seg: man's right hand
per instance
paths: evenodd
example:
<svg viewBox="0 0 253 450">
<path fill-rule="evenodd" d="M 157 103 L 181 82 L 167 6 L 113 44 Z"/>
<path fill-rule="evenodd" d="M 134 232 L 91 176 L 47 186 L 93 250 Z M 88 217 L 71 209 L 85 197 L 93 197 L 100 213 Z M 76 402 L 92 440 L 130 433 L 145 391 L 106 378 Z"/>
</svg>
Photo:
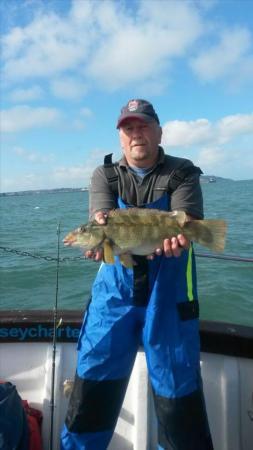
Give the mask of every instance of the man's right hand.
<svg viewBox="0 0 253 450">
<path fill-rule="evenodd" d="M 103 258 L 103 248 L 98 248 L 94 250 L 89 250 L 85 252 L 85 257 L 91 259 L 92 259 L 95 261 L 101 261 Z M 102 211 L 97 211 L 94 216 L 94 220 L 99 224 L 101 225 L 105 225 L 107 221 L 107 215 L 106 213 Z"/>
</svg>

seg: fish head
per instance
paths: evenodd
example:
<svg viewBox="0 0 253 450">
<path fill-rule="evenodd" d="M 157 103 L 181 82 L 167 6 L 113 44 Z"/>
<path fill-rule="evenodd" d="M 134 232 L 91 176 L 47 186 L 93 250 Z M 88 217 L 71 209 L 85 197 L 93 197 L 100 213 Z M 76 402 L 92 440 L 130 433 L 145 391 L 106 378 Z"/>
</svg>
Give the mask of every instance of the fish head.
<svg viewBox="0 0 253 450">
<path fill-rule="evenodd" d="M 103 230 L 101 226 L 93 226 L 89 224 L 87 225 L 82 225 L 76 229 L 67 234 L 63 240 L 64 246 L 73 246 L 80 247 L 86 250 L 90 250 L 96 248 L 102 243 L 104 236 Z"/>
</svg>

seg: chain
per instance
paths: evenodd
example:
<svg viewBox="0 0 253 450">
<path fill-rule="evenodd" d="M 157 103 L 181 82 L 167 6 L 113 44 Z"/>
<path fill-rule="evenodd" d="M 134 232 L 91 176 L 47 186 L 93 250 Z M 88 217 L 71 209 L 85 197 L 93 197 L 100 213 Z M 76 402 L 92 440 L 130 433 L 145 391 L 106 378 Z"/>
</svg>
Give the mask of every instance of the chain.
<svg viewBox="0 0 253 450">
<path fill-rule="evenodd" d="M 47 256 L 42 255 L 33 253 L 27 251 L 23 251 L 6 247 L 0 246 L 0 250 L 2 250 L 8 253 L 12 253 L 18 255 L 18 256 L 31 257 L 35 259 L 39 259 L 47 261 L 54 261 L 54 262 L 59 260 L 61 262 L 71 261 L 87 259 L 85 256 L 68 257 L 64 257 L 58 258 L 47 255 Z"/>
<path fill-rule="evenodd" d="M 39 259 L 47 261 L 58 261 L 58 258 L 50 256 L 46 256 L 38 254 L 35 254 L 27 251 L 23 251 L 6 247 L 0 246 L 0 250 L 2 250 L 6 252 L 15 254 L 19 256 L 32 257 L 32 258 Z M 253 263 L 253 258 L 237 256 L 233 255 L 215 255 L 195 252 L 195 255 L 198 257 L 210 258 L 217 259 L 234 261 L 241 262 L 248 262 Z M 84 260 L 89 259 L 82 255 L 81 256 L 71 257 L 63 257 L 59 258 L 59 261 L 62 262 L 82 260 Z"/>
</svg>

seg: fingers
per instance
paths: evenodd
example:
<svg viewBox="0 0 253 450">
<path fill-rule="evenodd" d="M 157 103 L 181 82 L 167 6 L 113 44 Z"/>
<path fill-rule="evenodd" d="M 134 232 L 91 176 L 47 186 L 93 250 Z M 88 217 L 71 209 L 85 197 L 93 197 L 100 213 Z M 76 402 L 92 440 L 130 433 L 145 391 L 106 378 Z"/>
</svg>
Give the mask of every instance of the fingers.
<svg viewBox="0 0 253 450">
<path fill-rule="evenodd" d="M 94 217 L 95 219 L 98 223 L 98 224 L 102 225 L 106 224 L 107 220 L 107 215 L 106 213 L 102 211 L 98 211 L 95 215 Z"/>
<path fill-rule="evenodd" d="M 184 249 L 188 249 L 190 245 L 190 242 L 184 235 L 180 234 L 176 237 L 172 237 L 171 239 L 165 239 L 164 242 L 164 252 L 165 256 L 170 257 L 172 256 L 179 257 Z"/>
<path fill-rule="evenodd" d="M 168 238 L 164 240 L 163 244 L 163 248 L 157 248 L 154 253 L 146 257 L 150 260 L 154 260 L 155 256 L 160 256 L 163 252 L 166 257 L 179 257 L 184 249 L 189 249 L 190 243 L 190 242 L 184 235 L 180 234 L 176 237 L 172 237 L 171 239 Z"/>
<path fill-rule="evenodd" d="M 98 249 L 94 250 L 89 250 L 85 252 L 85 257 L 89 259 L 93 259 L 95 261 L 101 261 L 103 258 L 103 249 Z"/>
<path fill-rule="evenodd" d="M 158 256 L 162 255 L 163 251 L 162 248 L 157 248 L 154 253 L 147 256 L 148 261 L 149 260 L 152 260 L 156 257 L 154 256 Z"/>
<path fill-rule="evenodd" d="M 95 261 L 101 261 L 103 258 L 103 248 L 97 248 L 95 249 L 86 251 L 85 254 L 84 254 L 86 258 L 91 259 Z M 102 211 L 99 211 L 95 213 L 94 218 L 96 222 L 100 225 L 105 225 L 107 222 L 107 215 L 106 213 Z"/>
<path fill-rule="evenodd" d="M 171 240 L 171 252 L 172 256 L 179 257 L 181 255 L 183 248 L 181 247 L 180 246 L 178 239 L 179 238 L 173 237 Z"/>
<path fill-rule="evenodd" d="M 180 233 L 177 237 L 179 244 L 183 249 L 189 249 L 190 245 L 190 241 L 183 235 L 181 234 Z"/>
</svg>

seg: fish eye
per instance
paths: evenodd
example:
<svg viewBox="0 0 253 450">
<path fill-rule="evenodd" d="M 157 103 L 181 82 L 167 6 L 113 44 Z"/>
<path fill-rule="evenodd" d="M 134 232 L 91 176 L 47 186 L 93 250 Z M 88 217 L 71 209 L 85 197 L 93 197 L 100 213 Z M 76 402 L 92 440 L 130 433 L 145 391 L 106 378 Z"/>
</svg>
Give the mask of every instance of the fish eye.
<svg viewBox="0 0 253 450">
<path fill-rule="evenodd" d="M 81 225 L 78 230 L 80 232 L 85 232 L 86 230 L 86 226 L 85 225 Z"/>
</svg>

